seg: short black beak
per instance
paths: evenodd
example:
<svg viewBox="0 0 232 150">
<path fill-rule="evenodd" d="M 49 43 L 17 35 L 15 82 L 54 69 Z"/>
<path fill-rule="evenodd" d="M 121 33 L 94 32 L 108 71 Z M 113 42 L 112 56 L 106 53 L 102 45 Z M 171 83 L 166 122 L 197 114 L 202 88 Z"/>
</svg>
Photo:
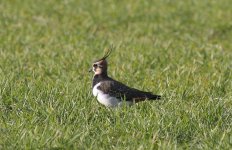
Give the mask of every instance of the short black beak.
<svg viewBox="0 0 232 150">
<path fill-rule="evenodd" d="M 91 68 L 87 71 L 90 72 L 92 71 L 92 68 Z"/>
</svg>

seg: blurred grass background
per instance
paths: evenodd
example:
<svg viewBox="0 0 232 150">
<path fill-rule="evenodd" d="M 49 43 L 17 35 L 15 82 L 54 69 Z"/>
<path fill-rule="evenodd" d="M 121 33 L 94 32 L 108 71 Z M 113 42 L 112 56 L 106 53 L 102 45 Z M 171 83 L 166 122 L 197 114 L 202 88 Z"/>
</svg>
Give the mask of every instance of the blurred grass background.
<svg viewBox="0 0 232 150">
<path fill-rule="evenodd" d="M 231 149 L 232 145 L 232 100 L 232 77 L 231 73 L 232 59 L 232 12 L 230 0 L 212 1 L 207 0 L 185 1 L 178 0 L 120 1 L 115 1 L 104 0 L 100 1 L 52 0 L 45 1 L 17 0 L 2 1 L 0 3 L 0 141 L 0 149 L 48 149 L 52 148 L 63 149 Z M 92 74 L 87 73 L 93 59 L 101 57 L 103 53 L 103 49 L 109 47 L 113 43 L 115 50 L 109 58 L 109 75 L 133 87 L 163 95 L 162 101 L 144 102 L 129 108 L 109 109 L 100 105 L 92 95 L 91 90 Z"/>
</svg>

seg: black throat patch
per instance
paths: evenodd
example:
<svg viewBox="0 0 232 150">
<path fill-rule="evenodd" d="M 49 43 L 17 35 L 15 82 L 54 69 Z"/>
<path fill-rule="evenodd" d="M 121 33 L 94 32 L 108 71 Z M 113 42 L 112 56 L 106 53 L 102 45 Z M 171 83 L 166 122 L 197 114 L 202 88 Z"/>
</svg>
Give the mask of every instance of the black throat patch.
<svg viewBox="0 0 232 150">
<path fill-rule="evenodd" d="M 92 84 L 92 88 L 97 84 L 102 81 L 107 80 L 109 77 L 106 75 L 98 74 L 100 75 L 94 75 Z"/>
</svg>

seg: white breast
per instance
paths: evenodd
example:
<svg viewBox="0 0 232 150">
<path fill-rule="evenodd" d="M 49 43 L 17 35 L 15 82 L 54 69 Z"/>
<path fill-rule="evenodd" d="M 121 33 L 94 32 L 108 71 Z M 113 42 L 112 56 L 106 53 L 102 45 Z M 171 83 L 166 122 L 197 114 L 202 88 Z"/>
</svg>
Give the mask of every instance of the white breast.
<svg viewBox="0 0 232 150">
<path fill-rule="evenodd" d="M 93 92 L 92 90 L 94 96 L 96 97 L 98 95 L 98 91 L 100 91 L 96 88 L 101 85 L 99 84 L 101 83 L 97 83 L 93 88 Z"/>
<path fill-rule="evenodd" d="M 102 104 L 108 107 L 115 107 L 119 105 L 120 101 L 120 100 L 115 97 L 110 96 L 109 94 L 105 94 L 101 91 L 98 89 L 97 90 L 98 85 L 99 87 L 101 83 L 99 83 L 95 85 L 93 89 L 93 95 L 98 98 L 96 99 Z"/>
</svg>

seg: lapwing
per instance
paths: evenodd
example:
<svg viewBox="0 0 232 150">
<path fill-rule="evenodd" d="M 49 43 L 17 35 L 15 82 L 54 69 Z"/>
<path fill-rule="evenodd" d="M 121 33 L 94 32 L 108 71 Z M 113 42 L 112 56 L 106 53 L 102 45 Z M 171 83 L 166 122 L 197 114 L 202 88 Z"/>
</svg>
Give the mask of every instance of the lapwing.
<svg viewBox="0 0 232 150">
<path fill-rule="evenodd" d="M 94 96 L 97 97 L 98 102 L 108 107 L 114 107 L 121 106 L 124 104 L 129 105 L 146 100 L 157 100 L 161 98 L 161 96 L 159 95 L 155 95 L 150 92 L 147 92 L 143 91 L 133 88 L 129 87 L 126 85 L 109 77 L 107 73 L 108 66 L 106 58 L 111 54 L 112 49 L 109 49 L 101 59 L 94 61 L 92 67 L 89 71 L 93 71 L 94 75 L 92 83 L 92 91 Z"/>
</svg>

